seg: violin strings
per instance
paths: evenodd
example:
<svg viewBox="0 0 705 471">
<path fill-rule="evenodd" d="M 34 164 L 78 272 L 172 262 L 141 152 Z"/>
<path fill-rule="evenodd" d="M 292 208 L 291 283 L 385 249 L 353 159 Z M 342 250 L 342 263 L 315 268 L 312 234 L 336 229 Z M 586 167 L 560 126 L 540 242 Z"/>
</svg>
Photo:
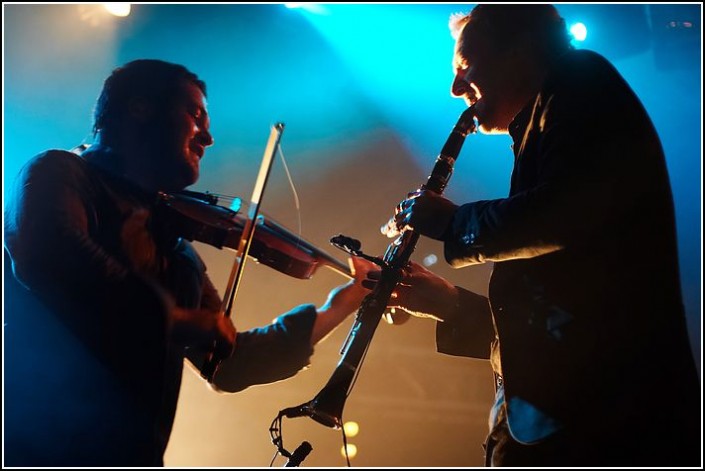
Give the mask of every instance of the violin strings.
<svg viewBox="0 0 705 471">
<path fill-rule="evenodd" d="M 298 231 L 298 235 L 300 239 L 302 232 L 301 214 L 299 199 L 293 180 L 290 173 L 280 144 L 277 147 L 278 152 L 280 157 L 292 191 L 294 198 L 295 206 L 297 211 Z"/>
<path fill-rule="evenodd" d="M 219 199 L 223 199 L 228 201 L 231 202 L 236 199 L 239 199 L 239 197 L 235 196 L 218 193 L 207 191 L 206 194 L 215 196 Z"/>
<path fill-rule="evenodd" d="M 243 203 L 242 199 L 240 197 L 221 193 L 206 191 L 205 194 L 207 195 L 216 197 L 217 201 L 216 203 L 222 200 L 224 200 L 228 203 L 227 208 L 238 213 L 239 213 L 242 207 Z M 234 203 L 237 202 L 237 204 Z"/>
</svg>

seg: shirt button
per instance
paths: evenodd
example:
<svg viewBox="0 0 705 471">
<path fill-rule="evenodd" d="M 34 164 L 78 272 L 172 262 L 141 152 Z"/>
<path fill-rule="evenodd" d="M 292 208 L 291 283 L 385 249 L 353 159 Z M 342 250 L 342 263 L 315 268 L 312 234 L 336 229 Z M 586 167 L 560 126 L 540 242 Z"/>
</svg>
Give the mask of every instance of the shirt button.
<svg viewBox="0 0 705 471">
<path fill-rule="evenodd" d="M 464 235 L 461 239 L 461 241 L 464 245 L 468 246 L 474 243 L 475 237 L 476 236 L 472 233 Z"/>
</svg>

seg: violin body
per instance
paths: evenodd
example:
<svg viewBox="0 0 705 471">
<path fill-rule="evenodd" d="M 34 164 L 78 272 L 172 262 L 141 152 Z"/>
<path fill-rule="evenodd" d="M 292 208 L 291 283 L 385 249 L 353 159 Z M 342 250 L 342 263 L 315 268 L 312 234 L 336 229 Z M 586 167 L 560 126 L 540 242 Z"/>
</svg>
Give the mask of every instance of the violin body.
<svg viewBox="0 0 705 471">
<path fill-rule="evenodd" d="M 174 235 L 188 240 L 201 242 L 222 249 L 226 248 L 236 250 L 248 219 L 239 212 L 217 204 L 218 198 L 211 194 L 186 191 L 178 193 L 158 193 L 157 213 L 165 230 Z M 326 266 L 346 276 L 353 278 L 349 267 L 291 232 L 281 225 L 270 219 L 260 215 L 255 222 L 256 226 L 248 255 L 251 259 L 285 274 L 300 279 L 310 279 L 320 266 Z"/>
</svg>

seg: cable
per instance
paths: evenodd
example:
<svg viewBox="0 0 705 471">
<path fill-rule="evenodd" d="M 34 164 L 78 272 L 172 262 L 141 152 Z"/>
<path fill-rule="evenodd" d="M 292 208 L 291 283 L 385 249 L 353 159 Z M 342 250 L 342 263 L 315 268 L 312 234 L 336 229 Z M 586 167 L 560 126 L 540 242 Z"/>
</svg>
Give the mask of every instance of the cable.
<svg viewBox="0 0 705 471">
<path fill-rule="evenodd" d="M 277 148 L 286 174 L 294 197 L 295 206 L 297 211 L 298 227 L 298 235 L 301 236 L 302 232 L 302 225 L 300 207 L 300 203 L 299 198 L 288 167 L 280 144 L 279 144 Z"/>
</svg>

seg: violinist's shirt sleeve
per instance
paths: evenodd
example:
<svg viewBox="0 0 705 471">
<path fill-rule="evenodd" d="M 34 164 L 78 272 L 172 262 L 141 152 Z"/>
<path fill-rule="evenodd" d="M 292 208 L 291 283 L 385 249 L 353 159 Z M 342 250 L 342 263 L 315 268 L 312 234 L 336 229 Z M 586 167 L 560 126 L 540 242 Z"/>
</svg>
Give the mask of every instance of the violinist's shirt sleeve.
<svg viewBox="0 0 705 471">
<path fill-rule="evenodd" d="M 310 344 L 310 336 L 317 314 L 315 306 L 311 304 L 305 304 L 279 316 L 269 325 L 237 333 L 235 352 L 230 358 L 222 362 L 214 378 L 214 387 L 225 392 L 235 392 L 243 390 L 252 385 L 271 383 L 291 377 L 309 366 L 313 348 Z"/>
</svg>

